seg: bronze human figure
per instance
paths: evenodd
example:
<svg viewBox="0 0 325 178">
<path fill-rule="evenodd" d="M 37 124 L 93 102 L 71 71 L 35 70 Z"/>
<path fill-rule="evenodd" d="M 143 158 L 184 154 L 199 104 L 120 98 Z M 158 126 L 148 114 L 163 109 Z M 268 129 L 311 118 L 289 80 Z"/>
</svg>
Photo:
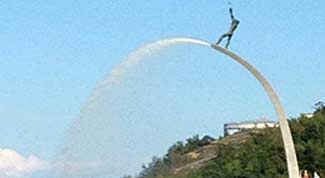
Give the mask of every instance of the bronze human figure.
<svg viewBox="0 0 325 178">
<path fill-rule="evenodd" d="M 231 25 L 227 33 L 223 34 L 219 39 L 216 44 L 219 45 L 222 40 L 227 37 L 228 37 L 227 42 L 225 46 L 225 48 L 228 48 L 229 44 L 234 32 L 238 26 L 240 22 L 239 20 L 234 17 L 233 12 L 233 10 L 230 6 L 229 10 L 231 19 L 232 20 Z"/>
</svg>

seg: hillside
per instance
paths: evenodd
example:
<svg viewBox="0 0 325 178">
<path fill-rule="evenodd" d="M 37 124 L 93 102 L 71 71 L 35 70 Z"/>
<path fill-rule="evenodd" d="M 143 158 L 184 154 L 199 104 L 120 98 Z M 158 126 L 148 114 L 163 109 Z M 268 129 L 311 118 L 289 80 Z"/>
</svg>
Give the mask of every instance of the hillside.
<svg viewBox="0 0 325 178">
<path fill-rule="evenodd" d="M 208 136 L 206 136 L 201 139 L 197 135 L 186 140 L 186 143 L 178 142 L 170 147 L 166 154 L 162 158 L 154 157 L 151 163 L 143 167 L 143 171 L 135 178 L 229 178 L 233 177 L 240 178 L 261 178 L 288 177 L 283 146 L 279 128 L 269 128 L 262 130 L 252 130 L 240 133 L 215 140 Z M 310 171 L 317 171 L 321 177 L 325 177 L 325 108 L 323 103 L 318 103 L 312 117 L 302 115 L 298 118 L 293 118 L 289 121 L 295 143 L 296 150 L 298 155 L 299 165 L 301 169 L 306 169 Z"/>
</svg>

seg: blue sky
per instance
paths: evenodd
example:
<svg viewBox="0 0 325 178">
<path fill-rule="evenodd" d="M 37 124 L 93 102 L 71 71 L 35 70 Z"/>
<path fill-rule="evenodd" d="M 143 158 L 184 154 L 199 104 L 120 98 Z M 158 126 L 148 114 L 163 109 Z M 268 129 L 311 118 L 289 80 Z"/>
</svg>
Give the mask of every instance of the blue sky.
<svg viewBox="0 0 325 178">
<path fill-rule="evenodd" d="M 24 1 L 13 0 L 2 2 L 0 6 L 0 119 L 0 148 L 10 148 L 24 155 L 36 155 L 44 160 L 52 161 L 63 142 L 66 131 L 74 119 L 78 117 L 80 109 L 98 82 L 102 79 L 133 50 L 149 42 L 168 37 L 185 36 L 198 38 L 213 42 L 228 29 L 229 19 L 227 1 L 195 1 L 191 2 L 183 0 L 175 1 L 170 0 L 160 1 L 103 1 L 68 1 L 64 0 L 50 1 Z M 269 1 L 247 0 L 237 1 L 233 0 L 235 14 L 241 21 L 230 46 L 231 50 L 246 58 L 264 74 L 277 91 L 289 116 L 296 116 L 301 112 L 310 112 L 313 104 L 320 100 L 325 100 L 325 79 L 324 75 L 325 63 L 324 56 L 325 32 L 325 3 L 321 1 L 283 1 L 279 0 Z M 231 63 L 219 80 L 224 81 L 227 74 L 231 75 L 232 82 L 244 90 L 234 90 L 245 93 L 245 85 L 241 77 L 246 72 Z M 260 109 L 268 116 L 272 116 L 272 110 L 267 104 Z M 258 102 L 265 97 L 263 92 L 258 92 L 254 101 Z M 252 80 L 251 86 L 259 87 L 247 74 L 246 78 Z M 238 113 L 244 113 L 245 107 L 238 107 Z M 221 96 L 225 89 L 215 90 Z M 231 105 L 225 101 L 226 108 L 230 109 Z M 247 99 L 255 94 L 247 94 Z M 227 66 L 228 62 L 218 64 Z M 230 117 L 242 117 L 238 114 Z M 173 76 L 166 74 L 166 79 Z M 210 54 L 203 56 L 208 58 Z"/>
</svg>

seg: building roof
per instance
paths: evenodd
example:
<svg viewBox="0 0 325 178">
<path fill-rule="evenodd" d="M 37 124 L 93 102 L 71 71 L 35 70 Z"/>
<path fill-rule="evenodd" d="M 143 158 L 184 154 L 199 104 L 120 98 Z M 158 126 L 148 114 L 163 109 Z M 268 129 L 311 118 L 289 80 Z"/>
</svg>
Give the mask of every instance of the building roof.
<svg viewBox="0 0 325 178">
<path fill-rule="evenodd" d="M 268 123 L 277 124 L 277 122 L 275 121 L 268 120 L 265 118 L 260 118 L 262 119 L 248 121 L 238 122 L 226 123 L 225 126 L 230 125 L 237 125 L 246 124 L 250 124 L 254 123 L 255 124 L 264 123 Z"/>
</svg>

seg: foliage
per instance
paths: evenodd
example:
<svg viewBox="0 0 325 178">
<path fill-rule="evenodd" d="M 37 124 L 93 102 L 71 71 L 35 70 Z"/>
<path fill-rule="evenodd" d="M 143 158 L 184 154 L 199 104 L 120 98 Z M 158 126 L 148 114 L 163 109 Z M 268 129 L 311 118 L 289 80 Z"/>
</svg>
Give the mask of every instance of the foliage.
<svg viewBox="0 0 325 178">
<path fill-rule="evenodd" d="M 189 170 L 185 173 L 173 174 L 173 168 L 186 165 L 188 162 L 185 155 L 188 153 L 211 143 L 211 137 L 207 136 L 200 140 L 197 135 L 188 139 L 186 143 L 178 142 L 170 147 L 167 154 L 162 158 L 154 158 L 152 162 L 147 166 L 145 166 L 138 178 L 228 178 L 258 178 L 262 177 L 267 178 L 281 178 L 288 177 L 284 149 L 279 128 L 268 128 L 257 132 L 250 132 L 251 137 L 245 142 L 238 144 L 230 143 L 226 144 L 221 142 L 218 144 L 217 157 L 205 163 L 203 167 L 193 170 Z M 323 103 L 318 102 L 312 117 L 307 117 L 306 115 L 302 115 L 298 118 L 289 121 L 294 140 L 299 162 L 300 169 L 306 169 L 312 172 L 317 171 L 321 177 L 325 177 L 325 108 Z"/>
</svg>

